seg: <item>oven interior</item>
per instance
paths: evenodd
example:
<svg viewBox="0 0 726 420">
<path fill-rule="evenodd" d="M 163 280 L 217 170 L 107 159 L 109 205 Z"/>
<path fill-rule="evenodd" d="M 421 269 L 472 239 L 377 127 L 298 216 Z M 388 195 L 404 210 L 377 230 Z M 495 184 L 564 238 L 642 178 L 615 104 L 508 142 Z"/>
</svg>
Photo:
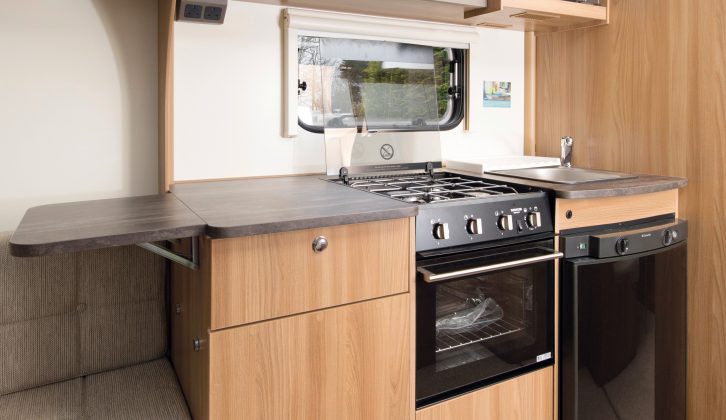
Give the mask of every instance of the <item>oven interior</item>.
<svg viewBox="0 0 726 420">
<path fill-rule="evenodd" d="M 533 312 L 535 306 L 533 300 L 533 280 L 526 276 L 528 270 L 514 270 L 447 283 L 436 288 L 435 359 L 436 370 L 440 371 L 472 363 L 486 358 L 495 357 L 507 362 L 509 358 L 507 353 L 512 349 L 506 344 L 516 340 L 519 346 L 529 346 L 536 340 L 534 336 L 535 330 L 529 326 L 534 324 L 537 314 Z"/>
</svg>

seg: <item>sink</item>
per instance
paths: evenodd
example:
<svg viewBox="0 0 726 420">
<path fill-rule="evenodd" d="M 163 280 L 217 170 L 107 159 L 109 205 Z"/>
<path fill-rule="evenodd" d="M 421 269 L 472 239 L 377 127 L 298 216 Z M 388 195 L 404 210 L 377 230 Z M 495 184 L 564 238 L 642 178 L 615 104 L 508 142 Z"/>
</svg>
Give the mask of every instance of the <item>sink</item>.
<svg viewBox="0 0 726 420">
<path fill-rule="evenodd" d="M 605 181 L 611 181 L 637 178 L 637 176 L 631 174 L 599 170 L 560 166 L 558 167 L 530 168 L 522 169 L 506 170 L 491 172 L 495 174 L 552 183 L 569 184 L 573 185 L 578 184 Z"/>
</svg>

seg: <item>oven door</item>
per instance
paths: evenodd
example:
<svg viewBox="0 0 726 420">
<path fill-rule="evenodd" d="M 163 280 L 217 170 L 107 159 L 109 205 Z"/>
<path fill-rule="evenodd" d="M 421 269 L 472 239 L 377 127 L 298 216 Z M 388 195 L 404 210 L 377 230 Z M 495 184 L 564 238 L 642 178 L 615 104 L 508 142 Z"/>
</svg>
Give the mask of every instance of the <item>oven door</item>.
<svg viewBox="0 0 726 420">
<path fill-rule="evenodd" d="M 554 363 L 554 262 L 563 255 L 553 250 L 553 239 L 419 261 L 417 271 L 417 292 L 416 406 L 421 407 Z"/>
</svg>

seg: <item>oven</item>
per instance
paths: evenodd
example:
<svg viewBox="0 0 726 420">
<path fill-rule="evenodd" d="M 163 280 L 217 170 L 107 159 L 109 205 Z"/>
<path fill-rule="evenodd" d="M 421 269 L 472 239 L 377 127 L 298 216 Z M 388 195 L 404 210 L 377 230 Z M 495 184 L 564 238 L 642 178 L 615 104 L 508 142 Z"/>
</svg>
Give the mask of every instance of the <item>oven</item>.
<svg viewBox="0 0 726 420">
<path fill-rule="evenodd" d="M 416 403 L 417 409 L 554 363 L 554 271 L 556 262 L 563 254 L 554 251 L 554 241 L 550 233 L 525 242 L 520 238 L 503 245 L 501 240 L 485 249 L 456 252 L 441 250 L 418 253 L 416 291 Z"/>
</svg>

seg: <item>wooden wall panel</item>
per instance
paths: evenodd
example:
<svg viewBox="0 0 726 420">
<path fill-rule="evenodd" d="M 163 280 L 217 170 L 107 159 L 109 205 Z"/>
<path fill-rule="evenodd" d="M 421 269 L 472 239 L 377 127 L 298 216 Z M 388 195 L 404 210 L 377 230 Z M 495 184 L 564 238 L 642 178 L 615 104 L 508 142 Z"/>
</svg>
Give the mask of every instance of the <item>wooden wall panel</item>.
<svg viewBox="0 0 726 420">
<path fill-rule="evenodd" d="M 559 156 L 559 137 L 569 134 L 575 138 L 573 162 L 577 166 L 687 177 L 691 183 L 680 195 L 680 215 L 690 220 L 689 263 L 689 419 L 726 419 L 726 312 L 726 228 L 717 224 L 726 207 L 726 3 L 722 0 L 700 0 L 696 2 L 677 0 L 610 0 L 611 25 L 572 32 L 542 35 L 537 37 L 536 148 L 538 155 Z"/>
<path fill-rule="evenodd" d="M 174 19 L 176 7 L 176 0 L 158 0 L 158 113 L 158 159 L 159 193 L 169 192 L 169 187 L 173 182 L 173 83 Z"/>
</svg>

